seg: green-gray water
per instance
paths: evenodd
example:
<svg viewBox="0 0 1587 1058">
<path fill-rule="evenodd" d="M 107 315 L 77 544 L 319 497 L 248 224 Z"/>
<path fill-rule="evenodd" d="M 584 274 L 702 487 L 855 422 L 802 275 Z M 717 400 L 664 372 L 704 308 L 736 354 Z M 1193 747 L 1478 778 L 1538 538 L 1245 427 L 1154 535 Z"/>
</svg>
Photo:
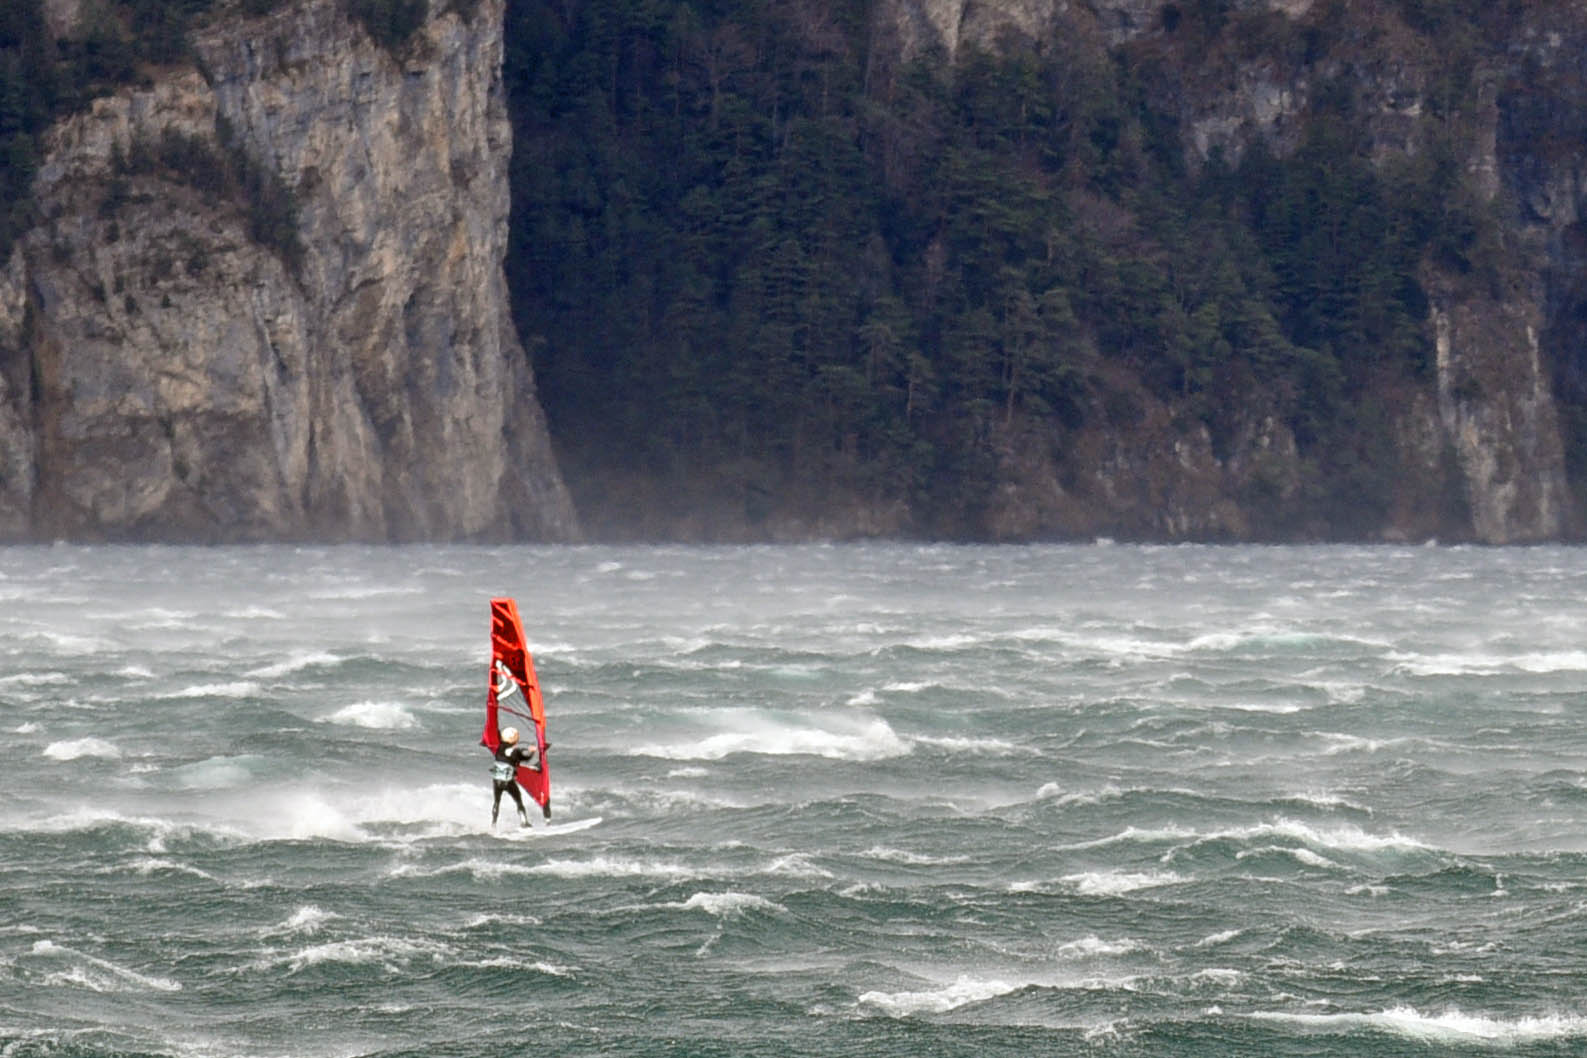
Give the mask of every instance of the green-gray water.
<svg viewBox="0 0 1587 1058">
<path fill-rule="evenodd" d="M 1587 552 L 1572 549 L 939 547 L 890 546 L 789 548 L 0 549 L 0 1056 L 558 1055 L 1125 1056 L 1568 1055 L 1587 1049 Z M 490 829 L 488 757 L 480 747 L 489 596 L 517 597 L 547 694 L 556 810 L 552 827 Z"/>
</svg>

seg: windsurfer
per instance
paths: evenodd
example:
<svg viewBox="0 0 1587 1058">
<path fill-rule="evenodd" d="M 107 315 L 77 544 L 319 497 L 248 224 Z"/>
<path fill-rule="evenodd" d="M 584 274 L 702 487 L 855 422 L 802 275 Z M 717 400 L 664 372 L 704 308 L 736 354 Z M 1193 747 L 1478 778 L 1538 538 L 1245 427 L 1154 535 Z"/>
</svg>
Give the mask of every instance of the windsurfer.
<svg viewBox="0 0 1587 1058">
<path fill-rule="evenodd" d="M 504 792 L 509 794 L 516 805 L 521 825 L 527 828 L 530 824 L 519 787 L 514 778 L 519 765 L 540 771 L 539 755 L 537 749 L 519 745 L 519 734 L 516 728 L 508 727 L 501 730 L 499 743 L 494 753 L 494 762 L 492 767 L 493 793 L 492 824 L 497 822 L 501 797 Z"/>
</svg>

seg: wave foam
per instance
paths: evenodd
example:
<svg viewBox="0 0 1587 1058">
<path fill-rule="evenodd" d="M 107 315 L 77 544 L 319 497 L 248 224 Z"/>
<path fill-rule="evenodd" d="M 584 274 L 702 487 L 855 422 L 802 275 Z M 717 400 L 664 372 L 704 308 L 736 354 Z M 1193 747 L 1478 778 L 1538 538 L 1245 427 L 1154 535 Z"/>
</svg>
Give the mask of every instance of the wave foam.
<svg viewBox="0 0 1587 1058">
<path fill-rule="evenodd" d="M 808 855 L 801 853 L 792 853 L 775 859 L 765 867 L 764 874 L 777 875 L 811 879 L 831 879 L 834 873 L 810 863 Z"/>
<path fill-rule="evenodd" d="M 1568 651 L 1538 652 L 1511 656 L 1443 654 L 1433 655 L 1390 653 L 1386 658 L 1394 663 L 1396 672 L 1413 676 L 1488 676 L 1517 671 L 1535 674 L 1587 671 L 1587 651 Z"/>
<path fill-rule="evenodd" d="M 1284 817 L 1277 818 L 1247 826 L 1201 831 L 1174 824 L 1153 828 L 1128 827 L 1113 835 L 1059 847 L 1065 850 L 1088 849 L 1123 843 L 1153 844 L 1167 842 L 1184 842 L 1187 847 L 1219 841 L 1250 843 L 1263 840 L 1286 839 L 1308 846 L 1347 852 L 1418 851 L 1432 848 L 1420 840 L 1392 831 L 1387 834 L 1370 833 L 1355 825 L 1346 823 L 1318 826 Z M 1278 849 L 1301 858 L 1301 854 L 1291 848 Z M 1325 863 L 1309 862 L 1315 867 Z"/>
<path fill-rule="evenodd" d="M 879 718 L 846 720 L 832 717 L 824 727 L 796 726 L 741 713 L 724 719 L 736 729 L 677 744 L 644 746 L 635 750 L 638 754 L 676 760 L 719 760 L 736 753 L 772 755 L 807 755 L 854 761 L 873 761 L 906 755 L 911 749 L 911 742 L 900 737 L 885 720 Z"/>
<path fill-rule="evenodd" d="M 667 779 L 688 779 L 709 777 L 710 771 L 704 767 L 692 766 L 686 766 L 668 770 Z"/>
<path fill-rule="evenodd" d="M 1139 942 L 1126 937 L 1115 941 L 1107 941 L 1094 935 L 1090 935 L 1064 944 L 1058 948 L 1058 955 L 1064 958 L 1077 958 L 1120 955 L 1140 950 L 1142 946 Z"/>
<path fill-rule="evenodd" d="M 285 966 L 288 973 L 297 973 L 305 969 L 322 964 L 379 965 L 389 972 L 398 972 L 417 959 L 426 959 L 439 964 L 452 949 L 438 942 L 379 936 L 375 937 L 343 940 L 308 946 L 288 955 L 274 956 L 253 964 L 251 968 L 265 970 Z"/>
<path fill-rule="evenodd" d="M 42 755 L 47 758 L 62 761 L 68 761 L 86 757 L 92 757 L 106 759 L 119 759 L 122 755 L 120 749 L 110 742 L 95 737 L 87 737 L 79 739 L 58 741 L 51 743 L 44 749 Z"/>
<path fill-rule="evenodd" d="M 549 873 L 527 866 L 477 858 L 473 858 L 437 867 L 423 867 L 412 864 L 404 864 L 394 867 L 387 872 L 387 878 L 434 878 L 457 874 L 467 874 L 479 881 L 494 882 L 510 876 L 527 876 L 540 873 Z"/>
<path fill-rule="evenodd" d="M 918 867 L 955 865 L 969 862 L 970 857 L 965 855 L 949 856 L 935 856 L 887 846 L 878 845 L 865 850 L 861 855 L 867 858 Z"/>
<path fill-rule="evenodd" d="M 1025 986 L 996 979 L 978 979 L 961 975 L 956 981 L 933 990 L 893 992 L 869 991 L 859 997 L 859 1004 L 873 1006 L 895 1018 L 921 1014 L 941 1014 L 965 1005 L 984 1001 L 1016 991 Z"/>
<path fill-rule="evenodd" d="M 375 729 L 398 730 L 410 729 L 417 726 L 418 721 L 401 703 L 368 701 L 349 705 L 323 718 L 321 722 L 347 725 Z"/>
<path fill-rule="evenodd" d="M 277 925 L 264 930 L 265 935 L 313 934 L 319 931 L 326 922 L 341 917 L 333 912 L 326 911 L 315 905 L 305 905 L 300 907 L 284 921 Z"/>
<path fill-rule="evenodd" d="M 1041 750 L 1030 747 L 1024 747 L 1003 739 L 936 736 L 936 737 L 915 736 L 913 740 L 918 743 L 943 748 L 959 754 L 971 753 L 995 756 L 1041 756 Z"/>
<path fill-rule="evenodd" d="M 698 910 L 717 917 L 736 917 L 755 911 L 777 913 L 785 911 L 782 906 L 757 895 L 738 892 L 701 892 L 693 895 L 687 900 L 674 906 L 682 910 Z"/>
<path fill-rule="evenodd" d="M 169 992 L 180 991 L 183 985 L 174 979 L 142 974 L 102 959 L 54 943 L 48 940 L 39 940 L 32 945 L 31 953 L 36 956 L 67 959 L 75 964 L 64 970 L 45 974 L 45 984 L 83 987 L 96 992 L 112 992 L 134 990 L 148 990 Z"/>
<path fill-rule="evenodd" d="M 0 687 L 11 686 L 35 687 L 44 686 L 59 686 L 70 682 L 70 677 L 61 672 L 47 672 L 45 673 L 21 673 L 0 677 Z"/>
<path fill-rule="evenodd" d="M 1171 871 L 1128 872 L 1124 871 L 1097 871 L 1065 876 L 1060 880 L 1074 887 L 1077 892 L 1083 895 L 1115 896 L 1141 889 L 1177 884 L 1186 880 L 1180 875 Z"/>
<path fill-rule="evenodd" d="M 224 884 L 213 874 L 193 866 L 157 856 L 149 856 L 134 861 L 128 865 L 140 875 L 147 876 L 162 872 L 186 874 L 219 884 Z M 120 868 L 105 868 L 106 872 L 114 872 Z"/>
<path fill-rule="evenodd" d="M 1270 822 L 1206 835 L 1202 840 L 1214 840 L 1225 838 L 1248 840 L 1255 838 L 1281 837 L 1299 841 L 1309 846 L 1319 846 L 1349 852 L 1375 852 L 1389 850 L 1425 850 L 1431 847 L 1425 843 L 1393 831 L 1386 835 L 1369 833 L 1354 825 L 1346 824 L 1318 827 L 1305 823 L 1280 817 Z"/>
<path fill-rule="evenodd" d="M 1440 1014 L 1425 1014 L 1405 1005 L 1382 1011 L 1365 1013 L 1314 1014 L 1274 1012 L 1257 1012 L 1250 1015 L 1253 1019 L 1280 1022 L 1325 1032 L 1351 1032 L 1366 1031 L 1385 1032 L 1426 1043 L 1449 1044 L 1481 1041 L 1514 1044 L 1587 1037 L 1587 1017 L 1576 1015 L 1548 1015 L 1505 1019 L 1466 1014 L 1451 1008 Z"/>
<path fill-rule="evenodd" d="M 632 859 L 620 857 L 598 856 L 588 860 L 549 860 L 540 864 L 522 869 L 525 874 L 546 875 L 567 879 L 604 878 L 652 878 L 674 880 L 688 880 L 709 877 L 713 872 L 698 869 L 679 863 Z"/>
<path fill-rule="evenodd" d="M 157 696 L 167 700 L 217 697 L 238 699 L 258 696 L 261 692 L 260 684 L 252 681 L 234 681 L 230 682 L 193 685 Z"/>
<path fill-rule="evenodd" d="M 335 655 L 322 651 L 300 651 L 292 654 L 283 660 L 248 671 L 244 675 L 255 678 L 274 679 L 295 673 L 313 666 L 340 664 L 341 659 Z"/>
</svg>

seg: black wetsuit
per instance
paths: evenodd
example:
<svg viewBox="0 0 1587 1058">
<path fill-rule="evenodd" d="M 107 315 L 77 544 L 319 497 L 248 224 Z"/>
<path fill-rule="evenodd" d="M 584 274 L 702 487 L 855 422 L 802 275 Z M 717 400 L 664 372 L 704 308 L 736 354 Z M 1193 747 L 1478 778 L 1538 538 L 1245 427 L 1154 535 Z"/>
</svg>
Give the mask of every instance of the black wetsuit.
<svg viewBox="0 0 1587 1058">
<path fill-rule="evenodd" d="M 494 753 L 496 762 L 508 765 L 515 769 L 521 765 L 535 766 L 532 762 L 537 753 L 536 749 L 517 744 L 511 745 L 501 744 Z M 496 822 L 499 811 L 500 800 L 503 793 L 509 793 L 516 805 L 521 819 L 527 823 L 527 815 L 519 787 L 513 779 L 502 780 L 493 778 L 493 798 L 492 823 Z"/>
</svg>

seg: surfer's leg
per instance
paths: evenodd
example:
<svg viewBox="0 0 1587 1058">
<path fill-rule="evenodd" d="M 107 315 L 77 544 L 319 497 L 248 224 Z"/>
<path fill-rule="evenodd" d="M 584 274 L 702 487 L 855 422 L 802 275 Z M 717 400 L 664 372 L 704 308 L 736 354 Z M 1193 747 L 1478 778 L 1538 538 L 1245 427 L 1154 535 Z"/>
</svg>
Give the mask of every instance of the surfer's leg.
<svg viewBox="0 0 1587 1058">
<path fill-rule="evenodd" d="M 497 821 L 501 796 L 504 788 L 509 785 L 499 782 L 493 782 L 493 789 L 492 823 L 493 827 Z"/>
<path fill-rule="evenodd" d="M 511 795 L 513 800 L 516 804 L 521 826 L 528 826 L 530 825 L 520 791 L 516 781 L 506 784 L 508 791 Z"/>
</svg>

